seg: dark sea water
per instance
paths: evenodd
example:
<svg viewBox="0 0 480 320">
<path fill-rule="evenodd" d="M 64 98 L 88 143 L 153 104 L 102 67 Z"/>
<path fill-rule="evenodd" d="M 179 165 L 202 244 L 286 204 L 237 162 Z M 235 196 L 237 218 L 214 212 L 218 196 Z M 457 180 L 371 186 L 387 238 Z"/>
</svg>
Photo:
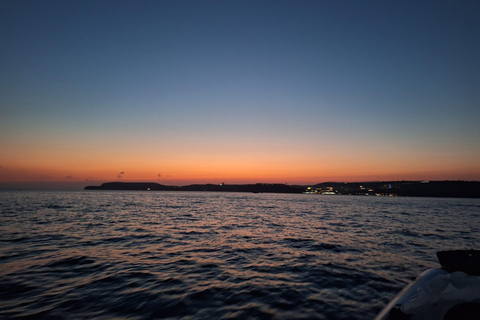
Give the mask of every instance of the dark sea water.
<svg viewBox="0 0 480 320">
<path fill-rule="evenodd" d="M 110 192 L 106 191 L 72 192 L 0 191 L 0 319 L 294 319 L 372 319 L 390 299 L 413 278 L 426 269 L 438 267 L 435 255 L 436 250 L 479 248 L 480 230 L 480 199 L 469 199 L 332 196 L 294 194 L 250 194 L 242 193 Z"/>
</svg>

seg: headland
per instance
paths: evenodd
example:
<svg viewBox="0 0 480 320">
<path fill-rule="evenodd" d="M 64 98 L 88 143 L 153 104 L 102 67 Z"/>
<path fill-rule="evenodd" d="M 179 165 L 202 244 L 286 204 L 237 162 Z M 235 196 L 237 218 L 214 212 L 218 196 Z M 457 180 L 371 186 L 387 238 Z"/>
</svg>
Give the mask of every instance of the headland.
<svg viewBox="0 0 480 320">
<path fill-rule="evenodd" d="M 480 198 L 480 181 L 400 181 L 354 182 L 324 182 L 313 185 L 296 185 L 263 183 L 249 184 L 195 184 L 184 186 L 170 186 L 152 182 L 112 182 L 104 183 L 99 186 L 88 186 L 83 189 L 87 190 L 119 190 L 142 191 L 195 191 L 228 192 L 271 193 L 302 193 L 328 195 L 357 195 L 380 196 L 400 196 L 423 197 L 443 197 L 466 198 Z"/>
</svg>

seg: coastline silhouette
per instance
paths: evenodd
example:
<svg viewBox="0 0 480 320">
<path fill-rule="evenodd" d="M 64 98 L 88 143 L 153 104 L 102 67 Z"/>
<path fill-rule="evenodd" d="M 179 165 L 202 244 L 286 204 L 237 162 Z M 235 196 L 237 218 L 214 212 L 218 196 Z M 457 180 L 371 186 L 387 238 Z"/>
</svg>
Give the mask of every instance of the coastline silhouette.
<svg viewBox="0 0 480 320">
<path fill-rule="evenodd" d="M 480 182 L 476 181 L 382 181 L 378 182 L 326 182 L 317 184 L 312 186 L 262 183 L 250 184 L 195 184 L 183 186 L 170 186 L 152 182 L 110 182 L 104 183 L 99 186 L 86 186 L 84 190 L 110 190 L 163 191 L 199 191 L 222 192 L 242 192 L 265 193 L 309 193 L 330 194 L 353 195 L 386 196 L 440 197 L 471 198 L 480 198 Z M 322 190 L 329 190 L 329 193 L 323 193 Z M 310 190 L 315 190 L 315 192 L 310 192 Z"/>
</svg>

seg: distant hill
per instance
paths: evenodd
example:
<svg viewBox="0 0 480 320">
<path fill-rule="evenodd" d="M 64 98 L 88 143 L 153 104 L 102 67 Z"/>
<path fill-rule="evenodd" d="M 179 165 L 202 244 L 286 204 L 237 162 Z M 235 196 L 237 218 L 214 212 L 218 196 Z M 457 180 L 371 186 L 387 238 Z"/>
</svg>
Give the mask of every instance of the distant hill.
<svg viewBox="0 0 480 320">
<path fill-rule="evenodd" d="M 135 182 L 108 182 L 98 186 L 88 186 L 83 189 L 88 190 L 139 190 L 162 191 L 205 191 L 228 192 L 250 192 L 281 193 L 301 193 L 305 191 L 305 187 L 301 186 L 294 186 L 282 184 L 265 184 L 261 183 L 253 184 L 231 185 L 223 184 L 198 184 L 183 186 L 167 186 L 156 183 L 142 182 L 139 183 Z"/>
<path fill-rule="evenodd" d="M 154 190 L 158 191 L 163 190 L 167 191 L 168 190 L 175 190 L 176 187 L 171 186 L 167 186 L 156 183 L 146 182 L 108 182 L 103 184 L 99 186 L 88 186 L 83 189 L 88 190 Z"/>
<path fill-rule="evenodd" d="M 317 184 L 313 186 L 298 186 L 293 185 L 260 183 L 254 184 L 236 184 L 232 185 L 224 184 L 196 184 L 184 186 L 170 186 L 149 182 L 112 182 L 104 183 L 99 186 L 88 186 L 83 189 L 87 190 L 135 190 L 139 191 L 143 190 L 158 191 L 200 191 L 223 192 L 242 192 L 265 193 L 301 193 L 307 191 L 307 187 L 313 193 L 354 195 L 397 196 L 432 197 L 478 198 L 480 198 L 480 182 L 476 181 L 385 181 L 381 182 L 325 182 Z"/>
<path fill-rule="evenodd" d="M 262 193 L 260 192 L 271 193 L 301 193 L 305 191 L 305 186 L 295 186 L 283 184 L 274 184 L 258 183 L 256 184 L 243 184 L 239 185 L 215 184 L 202 184 L 190 185 L 178 188 L 179 191 L 205 191 L 238 192 L 255 192 Z"/>
</svg>

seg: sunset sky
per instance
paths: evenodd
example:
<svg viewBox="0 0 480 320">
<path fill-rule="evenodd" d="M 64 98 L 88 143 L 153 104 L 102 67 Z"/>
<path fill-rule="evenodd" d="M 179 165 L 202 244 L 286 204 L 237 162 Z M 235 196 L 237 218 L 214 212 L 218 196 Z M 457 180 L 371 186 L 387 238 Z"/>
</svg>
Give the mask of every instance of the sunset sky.
<svg viewBox="0 0 480 320">
<path fill-rule="evenodd" d="M 172 185 L 196 183 L 242 183 L 273 182 L 307 184 L 330 181 L 397 180 L 480 180 L 480 1 L 229 1 L 39 1 L 5 0 L 0 2 L 0 187 L 48 184 L 84 186 L 109 181 L 149 181 Z"/>
</svg>

